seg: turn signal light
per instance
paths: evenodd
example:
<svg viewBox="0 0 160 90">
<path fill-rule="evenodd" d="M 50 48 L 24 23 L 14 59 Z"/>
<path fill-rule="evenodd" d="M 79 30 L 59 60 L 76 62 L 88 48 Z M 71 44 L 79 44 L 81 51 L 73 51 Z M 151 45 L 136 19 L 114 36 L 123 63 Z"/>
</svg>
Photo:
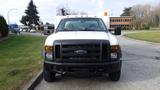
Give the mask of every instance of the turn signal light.
<svg viewBox="0 0 160 90">
<path fill-rule="evenodd" d="M 53 46 L 45 46 L 44 49 L 45 47 L 45 52 L 48 53 L 52 53 L 53 51 Z"/>
<path fill-rule="evenodd" d="M 111 52 L 116 52 L 120 50 L 120 49 L 119 45 L 114 45 L 112 46 L 111 47 Z"/>
</svg>

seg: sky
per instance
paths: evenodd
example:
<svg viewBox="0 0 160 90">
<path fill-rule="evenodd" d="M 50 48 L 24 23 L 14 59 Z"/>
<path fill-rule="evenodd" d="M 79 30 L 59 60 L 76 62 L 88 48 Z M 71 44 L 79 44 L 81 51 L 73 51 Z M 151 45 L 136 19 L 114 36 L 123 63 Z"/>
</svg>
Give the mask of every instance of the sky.
<svg viewBox="0 0 160 90">
<path fill-rule="evenodd" d="M 159 3 L 160 3 L 160 1 L 158 0 L 33 0 L 35 5 L 37 6 L 37 9 L 39 13 L 40 19 L 42 21 L 45 23 L 46 22 L 53 23 L 53 17 L 56 16 L 56 11 L 58 7 L 63 6 L 70 8 L 72 10 L 80 12 L 85 12 L 89 14 L 90 15 L 98 15 L 102 12 L 107 11 L 110 17 L 111 16 L 116 16 L 118 17 L 123 12 L 124 8 L 134 6 L 132 5 L 143 4 L 148 4 L 155 5 Z M 22 24 L 19 22 L 23 14 L 24 15 L 25 15 L 24 11 L 25 11 L 27 7 L 30 0 L 0 0 L 0 15 L 3 15 L 8 22 L 8 20 L 7 15 L 9 15 L 9 19 L 10 23 L 13 23 Z"/>
</svg>

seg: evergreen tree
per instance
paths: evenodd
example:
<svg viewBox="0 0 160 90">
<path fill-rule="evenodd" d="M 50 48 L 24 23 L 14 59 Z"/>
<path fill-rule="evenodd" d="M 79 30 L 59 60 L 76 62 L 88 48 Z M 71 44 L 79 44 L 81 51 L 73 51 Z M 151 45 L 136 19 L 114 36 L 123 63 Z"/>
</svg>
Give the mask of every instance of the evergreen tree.
<svg viewBox="0 0 160 90">
<path fill-rule="evenodd" d="M 131 16 L 131 11 L 132 7 L 129 7 L 124 9 L 122 14 L 120 15 L 123 16 Z"/>
<path fill-rule="evenodd" d="M 21 20 L 19 21 L 23 24 L 25 25 L 29 24 L 27 25 L 31 26 L 31 24 L 39 25 L 38 21 L 39 23 L 39 18 L 38 14 L 39 14 L 37 10 L 37 8 L 33 1 L 34 0 L 31 0 L 28 5 L 27 9 L 25 10 L 25 14 L 27 15 L 22 16 Z M 29 23 L 27 23 L 27 22 L 28 22 Z"/>
</svg>

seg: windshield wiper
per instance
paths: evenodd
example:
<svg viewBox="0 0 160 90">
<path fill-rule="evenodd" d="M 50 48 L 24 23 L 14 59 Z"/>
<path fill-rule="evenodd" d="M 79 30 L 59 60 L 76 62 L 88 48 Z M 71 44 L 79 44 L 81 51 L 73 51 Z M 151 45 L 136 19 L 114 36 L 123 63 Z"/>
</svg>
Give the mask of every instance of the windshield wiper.
<svg viewBox="0 0 160 90">
<path fill-rule="evenodd" d="M 82 31 L 106 31 L 101 29 L 96 29 L 86 28 Z"/>
</svg>

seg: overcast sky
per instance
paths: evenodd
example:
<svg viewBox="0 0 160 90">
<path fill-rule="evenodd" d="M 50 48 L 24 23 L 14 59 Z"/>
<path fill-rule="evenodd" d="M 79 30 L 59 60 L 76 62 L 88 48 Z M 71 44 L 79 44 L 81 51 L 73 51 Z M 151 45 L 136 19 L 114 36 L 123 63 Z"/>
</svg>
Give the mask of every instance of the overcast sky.
<svg viewBox="0 0 160 90">
<path fill-rule="evenodd" d="M 93 15 L 97 15 L 101 12 L 104 11 L 108 11 L 109 15 L 112 16 L 119 16 L 122 12 L 125 7 L 129 7 L 138 4 L 148 4 L 155 5 L 159 3 L 160 1 L 158 0 L 33 0 L 38 9 L 40 18 L 44 23 L 47 22 L 53 23 L 53 18 L 56 14 L 56 10 L 58 6 L 66 6 L 70 8 L 72 10 L 77 11 L 81 11 L 86 12 L 89 14 Z M 4 16 L 6 19 L 7 21 L 7 14 L 9 10 L 13 9 L 17 9 L 18 10 L 14 10 L 10 11 L 9 16 L 10 21 L 11 23 L 15 23 L 20 24 L 19 20 L 21 19 L 22 15 L 25 15 L 24 12 L 30 1 L 31 0 L 0 0 L 0 14 Z"/>
</svg>

